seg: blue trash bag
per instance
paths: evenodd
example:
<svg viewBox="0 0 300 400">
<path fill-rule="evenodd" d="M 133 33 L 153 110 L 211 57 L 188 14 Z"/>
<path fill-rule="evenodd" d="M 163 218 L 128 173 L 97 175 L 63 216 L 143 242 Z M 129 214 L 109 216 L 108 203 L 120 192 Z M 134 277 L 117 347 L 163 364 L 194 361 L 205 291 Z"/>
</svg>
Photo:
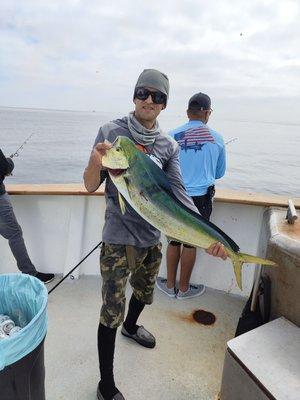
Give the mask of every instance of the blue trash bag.
<svg viewBox="0 0 300 400">
<path fill-rule="evenodd" d="M 32 276 L 24 274 L 4 274 L 0 276 L 0 314 L 6 314 L 12 318 L 16 325 L 20 326 L 22 329 L 10 337 L 0 340 L 0 371 L 9 365 L 13 364 L 33 351 L 42 341 L 46 334 L 48 321 L 47 310 L 47 305 L 48 293 L 44 284 L 38 279 Z"/>
</svg>

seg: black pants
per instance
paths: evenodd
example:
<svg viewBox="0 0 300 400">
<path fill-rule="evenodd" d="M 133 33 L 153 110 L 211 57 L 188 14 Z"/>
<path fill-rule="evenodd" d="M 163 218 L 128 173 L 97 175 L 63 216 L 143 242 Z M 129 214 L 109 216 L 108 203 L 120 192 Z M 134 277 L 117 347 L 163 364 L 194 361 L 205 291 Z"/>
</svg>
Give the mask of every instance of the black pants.
<svg viewBox="0 0 300 400">
<path fill-rule="evenodd" d="M 215 192 L 215 189 L 214 185 L 209 187 L 207 192 L 205 195 L 199 196 L 193 196 L 192 199 L 195 205 L 200 213 L 205 219 L 209 220 L 212 212 L 212 200 L 214 196 Z"/>
<path fill-rule="evenodd" d="M 214 196 L 215 192 L 215 188 L 214 185 L 213 185 L 208 188 L 206 195 L 197 196 L 193 196 L 191 197 L 195 205 L 203 218 L 209 220 L 212 212 L 212 200 Z M 175 241 L 171 241 L 168 243 L 174 246 L 179 246 L 182 244 L 179 242 Z M 194 246 L 190 246 L 186 244 L 182 245 L 187 248 L 191 248 Z"/>
</svg>

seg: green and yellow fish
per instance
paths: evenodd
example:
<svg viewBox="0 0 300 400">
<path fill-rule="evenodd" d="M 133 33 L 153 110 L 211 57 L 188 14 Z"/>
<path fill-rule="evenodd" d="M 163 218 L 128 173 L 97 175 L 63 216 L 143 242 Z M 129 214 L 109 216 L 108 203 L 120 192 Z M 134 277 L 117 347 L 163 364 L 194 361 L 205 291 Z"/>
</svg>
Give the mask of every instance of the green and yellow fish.
<svg viewBox="0 0 300 400">
<path fill-rule="evenodd" d="M 225 247 L 227 254 L 231 259 L 238 286 L 242 288 L 241 268 L 243 263 L 251 263 L 275 266 L 273 261 L 238 252 L 240 247 L 225 233 L 215 225 L 190 209 L 179 201 L 174 194 L 165 173 L 145 154 L 138 150 L 133 142 L 127 137 L 119 136 L 103 157 L 102 162 L 103 166 L 108 169 L 109 174 L 119 193 L 119 199 L 121 210 L 125 213 L 125 198 L 132 208 L 148 222 L 168 237 L 187 244 L 206 249 L 216 242 L 221 242 Z"/>
</svg>

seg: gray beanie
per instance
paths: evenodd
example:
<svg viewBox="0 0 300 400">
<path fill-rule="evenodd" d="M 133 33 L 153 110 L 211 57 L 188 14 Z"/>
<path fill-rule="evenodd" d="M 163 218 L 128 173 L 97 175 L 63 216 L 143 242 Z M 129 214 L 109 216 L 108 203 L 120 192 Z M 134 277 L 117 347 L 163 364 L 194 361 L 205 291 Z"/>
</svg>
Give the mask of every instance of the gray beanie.
<svg viewBox="0 0 300 400">
<path fill-rule="evenodd" d="M 137 81 L 135 88 L 135 90 L 140 87 L 148 87 L 156 89 L 163 93 L 167 95 L 167 99 L 168 99 L 169 91 L 169 81 L 167 75 L 155 69 L 144 69 L 142 73 L 140 75 Z"/>
</svg>

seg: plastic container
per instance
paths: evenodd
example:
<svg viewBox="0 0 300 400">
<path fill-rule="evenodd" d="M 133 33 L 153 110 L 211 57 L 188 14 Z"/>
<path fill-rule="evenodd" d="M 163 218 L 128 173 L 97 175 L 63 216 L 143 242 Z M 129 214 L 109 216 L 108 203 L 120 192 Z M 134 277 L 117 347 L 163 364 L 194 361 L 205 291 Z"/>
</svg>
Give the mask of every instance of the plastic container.
<svg viewBox="0 0 300 400">
<path fill-rule="evenodd" d="M 0 396 L 1 400 L 45 400 L 44 340 L 47 329 L 47 305 L 48 293 L 44 284 L 36 278 L 25 274 L 9 274 L 5 275 L 0 275 L 0 314 L 6 314 L 10 316 L 16 324 L 23 328 L 10 337 L 0 340 Z"/>
</svg>

